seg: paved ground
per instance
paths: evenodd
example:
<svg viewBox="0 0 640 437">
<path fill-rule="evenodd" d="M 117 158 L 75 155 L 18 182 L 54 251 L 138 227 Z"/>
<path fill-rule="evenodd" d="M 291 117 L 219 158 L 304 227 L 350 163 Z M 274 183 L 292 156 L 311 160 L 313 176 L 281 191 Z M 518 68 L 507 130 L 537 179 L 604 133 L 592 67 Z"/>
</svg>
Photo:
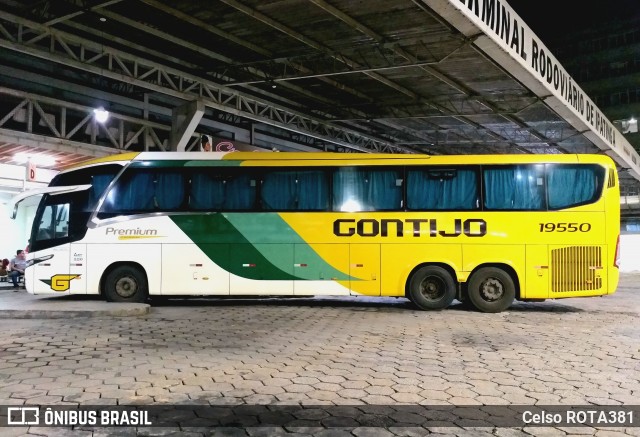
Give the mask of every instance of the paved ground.
<svg viewBox="0 0 640 437">
<path fill-rule="evenodd" d="M 148 314 L 126 317 L 101 314 L 83 318 L 81 313 L 54 319 L 0 319 L 0 405 L 161 405 L 273 406 L 291 405 L 326 406 L 326 412 L 307 412 L 305 426 L 240 427 L 234 422 L 215 428 L 90 428 L 13 427 L 0 429 L 0 435 L 188 435 L 267 436 L 271 435 L 376 436 L 443 434 L 472 435 L 640 435 L 640 427 L 493 427 L 482 411 L 490 406 L 513 405 L 640 405 L 640 276 L 624 276 L 620 290 L 614 296 L 517 305 L 501 314 L 480 314 L 458 305 L 441 312 L 416 312 L 403 299 L 184 300 L 155 304 Z M 401 407 L 393 421 L 380 423 L 385 427 L 370 426 L 376 421 L 358 421 L 352 411 L 339 415 L 343 419 L 321 420 L 343 406 L 353 406 L 360 415 L 367 408 Z M 19 298 L 27 312 L 31 296 L 0 289 L 0 314 Z M 423 411 L 411 412 L 411 405 L 441 406 L 444 413 L 436 421 L 424 422 Z M 64 299 L 61 304 L 78 311 L 88 305 L 100 309 L 109 303 Z M 470 406 L 455 411 L 451 406 Z"/>
</svg>

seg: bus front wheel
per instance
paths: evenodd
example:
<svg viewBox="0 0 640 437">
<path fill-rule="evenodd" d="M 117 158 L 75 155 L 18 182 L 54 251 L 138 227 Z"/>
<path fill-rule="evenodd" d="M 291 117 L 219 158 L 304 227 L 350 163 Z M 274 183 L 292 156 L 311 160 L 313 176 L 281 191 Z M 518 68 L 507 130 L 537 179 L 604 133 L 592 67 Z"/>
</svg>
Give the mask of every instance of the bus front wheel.
<svg viewBox="0 0 640 437">
<path fill-rule="evenodd" d="M 511 276 L 505 271 L 499 268 L 491 267 L 486 267 L 478 270 L 470 277 L 468 285 L 468 296 L 470 301 L 479 311 L 487 313 L 497 313 L 506 310 L 512 303 L 515 298 L 515 285 Z"/>
<path fill-rule="evenodd" d="M 411 277 L 409 285 L 408 296 L 411 301 L 420 309 L 425 310 L 439 310 L 448 307 L 454 299 L 456 294 L 456 288 L 454 279 L 446 269 L 438 266 L 426 266 L 417 270 Z"/>
<path fill-rule="evenodd" d="M 105 296 L 107 301 L 112 302 L 144 302 L 147 297 L 147 282 L 144 273 L 137 268 L 132 266 L 125 265 L 117 267 L 108 274 L 105 281 Z"/>
</svg>

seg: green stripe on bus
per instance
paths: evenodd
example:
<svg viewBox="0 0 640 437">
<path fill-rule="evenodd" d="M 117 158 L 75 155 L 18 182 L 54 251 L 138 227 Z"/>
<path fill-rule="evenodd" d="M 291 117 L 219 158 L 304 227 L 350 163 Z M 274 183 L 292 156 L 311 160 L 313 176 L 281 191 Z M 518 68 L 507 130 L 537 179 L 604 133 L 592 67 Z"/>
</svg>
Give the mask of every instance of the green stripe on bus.
<svg viewBox="0 0 640 437">
<path fill-rule="evenodd" d="M 276 280 L 291 280 L 296 279 L 293 275 L 280 269 L 255 248 L 254 244 L 246 239 L 221 213 L 214 214 L 194 215 L 181 215 L 171 216 L 171 218 L 213 262 L 232 274 L 249 279 Z M 228 243 L 229 251 L 223 248 Z"/>
<path fill-rule="evenodd" d="M 287 269 L 294 263 L 299 263 L 302 259 L 307 266 L 303 268 L 296 269 L 294 273 L 298 279 L 306 279 L 310 280 L 330 277 L 339 280 L 355 279 L 331 266 L 296 232 L 276 213 L 262 213 L 248 214 L 237 213 L 233 214 L 225 214 L 233 226 L 251 242 L 258 245 L 257 249 L 267 255 L 264 251 L 270 244 L 281 243 L 288 245 L 289 249 L 282 250 L 293 251 L 294 260 L 289 261 L 289 257 L 279 257 L 269 258 L 278 268 Z"/>
<path fill-rule="evenodd" d="M 215 263 L 232 274 L 249 279 L 272 280 L 310 280 L 330 277 L 339 280 L 350 280 L 350 276 L 332 267 L 323 259 L 294 231 L 276 214 L 268 213 L 243 214 L 217 214 L 179 215 L 170 216 L 173 222 Z M 296 255 L 303 256 L 310 268 L 304 269 L 294 269 L 294 250 Z"/>
</svg>

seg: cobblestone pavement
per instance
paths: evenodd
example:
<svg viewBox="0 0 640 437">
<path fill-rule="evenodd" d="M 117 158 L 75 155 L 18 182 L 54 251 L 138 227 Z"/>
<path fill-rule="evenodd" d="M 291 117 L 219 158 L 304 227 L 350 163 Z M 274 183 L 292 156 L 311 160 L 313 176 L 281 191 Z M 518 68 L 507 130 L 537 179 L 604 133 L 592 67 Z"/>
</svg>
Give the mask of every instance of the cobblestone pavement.
<svg viewBox="0 0 640 437">
<path fill-rule="evenodd" d="M 517 304 L 501 314 L 482 314 L 457 305 L 440 312 L 417 312 L 403 299 L 346 299 L 178 300 L 157 304 L 146 316 L 36 320 L 0 320 L 0 405 L 56 404 L 61 405 L 172 404 L 249 405 L 384 406 L 415 405 L 443 406 L 564 405 L 640 405 L 640 275 L 624 277 L 618 292 L 611 297 Z M 214 435 L 247 436 L 297 435 L 377 437 L 436 434 L 513 436 L 518 435 L 640 435 L 640 427 L 493 427 L 472 409 L 453 410 L 452 426 L 424 426 L 406 410 L 394 426 L 359 426 L 351 422 L 334 422 L 332 426 L 282 427 L 148 428 L 1 428 L 0 435 Z"/>
</svg>

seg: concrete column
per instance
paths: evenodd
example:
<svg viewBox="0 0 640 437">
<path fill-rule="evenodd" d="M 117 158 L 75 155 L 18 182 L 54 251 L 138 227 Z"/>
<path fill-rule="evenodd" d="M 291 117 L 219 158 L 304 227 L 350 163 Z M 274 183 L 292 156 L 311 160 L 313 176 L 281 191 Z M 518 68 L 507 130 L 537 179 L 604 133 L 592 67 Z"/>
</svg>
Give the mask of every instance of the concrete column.
<svg viewBox="0 0 640 437">
<path fill-rule="evenodd" d="M 201 100 L 195 100 L 173 109 L 172 118 L 172 129 L 169 147 L 171 151 L 185 151 L 190 139 L 198 125 L 204 114 L 205 106 Z"/>
</svg>

